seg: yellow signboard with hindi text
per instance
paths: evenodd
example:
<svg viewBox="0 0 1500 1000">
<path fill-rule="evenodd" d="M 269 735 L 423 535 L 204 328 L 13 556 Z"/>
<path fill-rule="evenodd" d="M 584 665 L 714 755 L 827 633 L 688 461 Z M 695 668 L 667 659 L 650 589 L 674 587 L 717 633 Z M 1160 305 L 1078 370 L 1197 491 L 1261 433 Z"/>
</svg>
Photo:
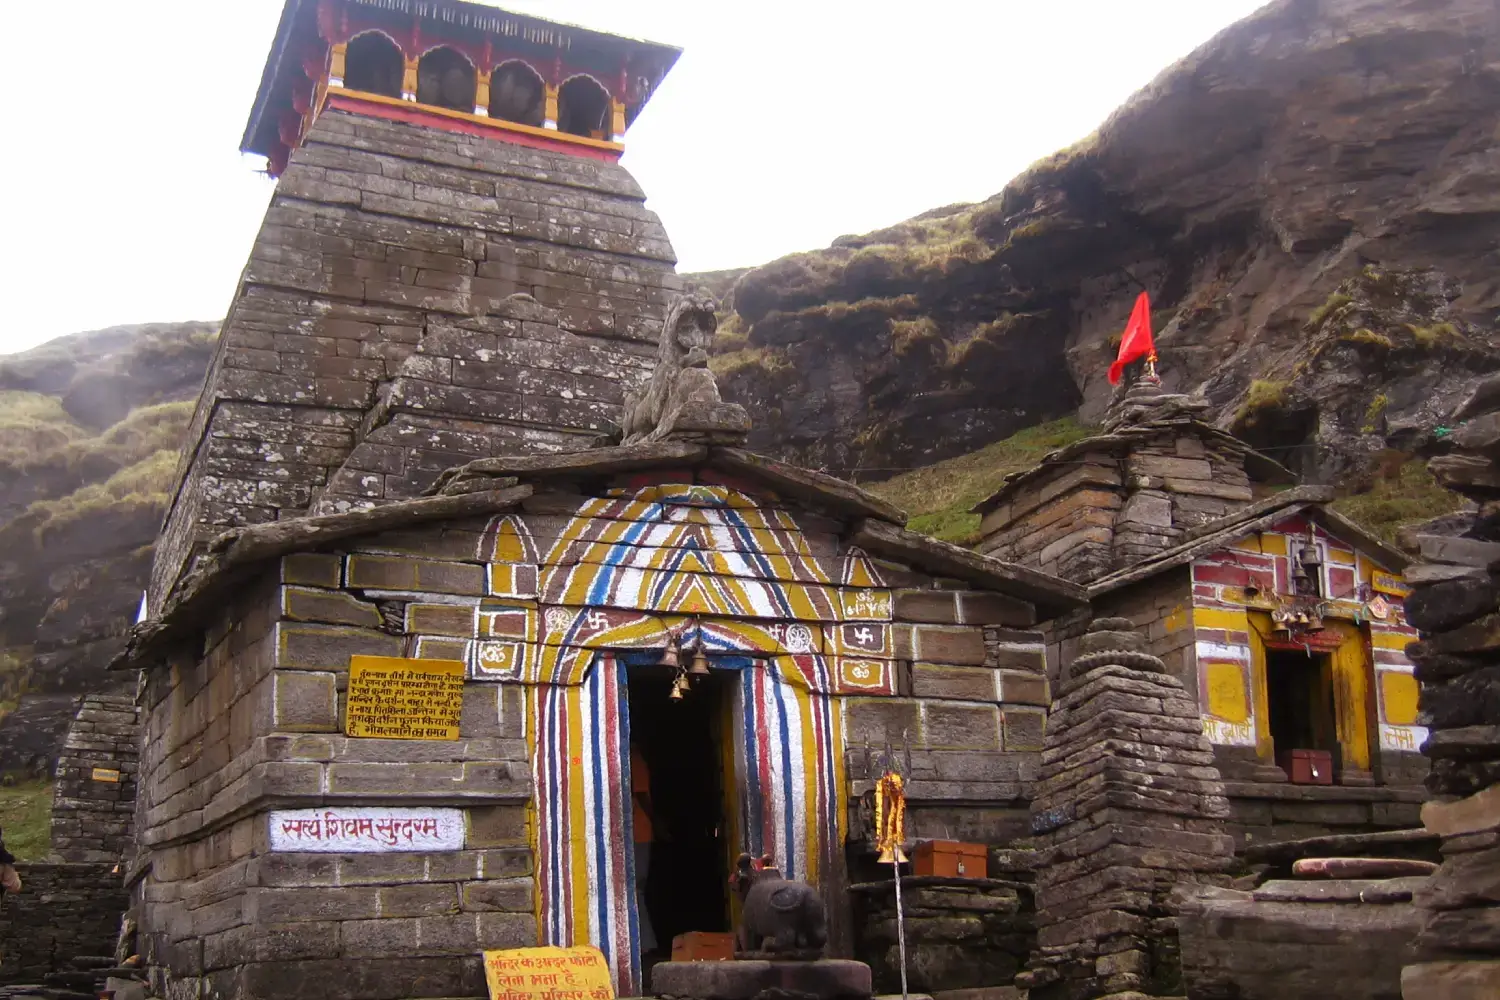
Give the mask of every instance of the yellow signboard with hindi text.
<svg viewBox="0 0 1500 1000">
<path fill-rule="evenodd" d="M 490 1000 L 614 1000 L 611 972 L 600 949 L 590 946 L 543 947 L 487 951 L 482 955 Z"/>
<path fill-rule="evenodd" d="M 1411 588 L 1397 575 L 1374 569 L 1371 576 L 1371 589 L 1377 592 L 1397 597 L 1403 598 L 1410 594 Z"/>
<path fill-rule="evenodd" d="M 355 655 L 351 657 L 346 707 L 345 734 L 351 737 L 427 740 L 459 740 L 465 664 L 457 660 L 419 659 Z"/>
</svg>

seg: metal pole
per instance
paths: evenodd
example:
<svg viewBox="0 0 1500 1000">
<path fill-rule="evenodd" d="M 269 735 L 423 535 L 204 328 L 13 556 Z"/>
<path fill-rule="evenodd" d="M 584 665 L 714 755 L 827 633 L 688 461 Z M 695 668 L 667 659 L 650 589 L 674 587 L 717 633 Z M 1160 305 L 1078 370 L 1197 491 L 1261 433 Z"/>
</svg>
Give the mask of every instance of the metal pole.
<svg viewBox="0 0 1500 1000">
<path fill-rule="evenodd" d="M 892 861 L 895 883 L 895 896 L 902 995 L 903 1000 L 908 1000 L 907 964 L 904 931 L 904 915 L 901 891 L 901 878 L 899 868 L 900 863 L 898 846 L 896 859 Z"/>
</svg>

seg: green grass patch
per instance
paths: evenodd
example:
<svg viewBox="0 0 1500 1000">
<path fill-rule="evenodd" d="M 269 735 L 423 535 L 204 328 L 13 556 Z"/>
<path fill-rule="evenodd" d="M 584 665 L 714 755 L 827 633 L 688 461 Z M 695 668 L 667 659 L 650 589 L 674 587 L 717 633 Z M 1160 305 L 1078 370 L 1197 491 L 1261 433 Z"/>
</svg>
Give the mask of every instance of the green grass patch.
<svg viewBox="0 0 1500 1000">
<path fill-rule="evenodd" d="M 1245 400 L 1237 412 L 1233 421 L 1233 426 L 1253 426 L 1261 414 L 1281 409 L 1285 405 L 1287 383 L 1281 381 L 1256 379 L 1252 381 L 1247 392 Z"/>
<path fill-rule="evenodd" d="M 1318 327 L 1327 317 L 1352 302 L 1352 297 L 1345 293 L 1336 291 L 1329 296 L 1322 305 L 1313 310 L 1309 317 L 1308 326 L 1314 328 Z"/>
<path fill-rule="evenodd" d="M 0 392 L 0 466 L 20 470 L 45 463 L 63 461 L 65 452 L 69 445 L 88 436 L 88 432 L 73 421 L 56 397 L 34 392 L 9 390 Z"/>
<path fill-rule="evenodd" d="M 44 543 L 48 533 L 65 529 L 81 520 L 121 507 L 155 507 L 165 509 L 173 482 L 179 455 L 177 449 L 162 449 L 140 461 L 115 473 L 102 483 L 92 483 L 57 500 L 40 501 L 28 507 L 27 514 L 37 517 L 33 529 L 38 544 Z"/>
<path fill-rule="evenodd" d="M 1428 326 L 1421 326 L 1408 323 L 1407 328 L 1420 346 L 1429 350 L 1438 346 L 1443 342 L 1457 340 L 1460 336 L 1453 324 L 1444 322 Z"/>
<path fill-rule="evenodd" d="M 0 821 L 5 847 L 20 861 L 39 862 L 49 854 L 51 847 L 52 786 L 49 782 L 30 781 L 8 786 L 0 786 Z M 23 868 L 21 872 L 24 887 L 25 873 Z"/>
<path fill-rule="evenodd" d="M 1409 459 L 1396 468 L 1393 475 L 1378 476 L 1369 490 L 1335 500 L 1331 507 L 1387 542 L 1394 542 L 1399 528 L 1458 510 L 1464 502 L 1461 496 L 1440 486 L 1427 470 L 1425 459 Z"/>
<path fill-rule="evenodd" d="M 791 367 L 791 362 L 785 355 L 773 349 L 764 347 L 749 347 L 710 356 L 708 366 L 716 376 L 725 377 L 748 367 L 758 367 L 769 373 L 781 372 Z"/>
<path fill-rule="evenodd" d="M 875 494 L 907 510 L 912 515 L 908 528 L 948 541 L 963 543 L 973 540 L 980 518 L 967 510 L 996 491 L 1009 474 L 1032 468 L 1049 452 L 1091 435 L 1096 429 L 1080 424 L 1075 418 L 1069 417 L 1034 426 L 976 451 L 864 487 Z"/>
<path fill-rule="evenodd" d="M 1359 328 L 1359 329 L 1341 334 L 1338 339 L 1344 342 L 1366 345 L 1385 350 L 1393 349 L 1395 344 L 1387 335 L 1373 331 L 1368 328 Z"/>
</svg>

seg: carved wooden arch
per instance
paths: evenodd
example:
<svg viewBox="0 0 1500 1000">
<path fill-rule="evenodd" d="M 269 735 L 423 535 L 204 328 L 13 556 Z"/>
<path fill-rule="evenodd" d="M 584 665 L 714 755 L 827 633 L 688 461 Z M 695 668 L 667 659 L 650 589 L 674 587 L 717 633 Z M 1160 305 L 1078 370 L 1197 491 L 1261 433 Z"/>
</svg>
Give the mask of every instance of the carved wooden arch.
<svg viewBox="0 0 1500 1000">
<path fill-rule="evenodd" d="M 599 138 L 606 138 L 609 130 L 609 117 L 611 112 L 613 98 L 609 87 L 592 74 L 585 72 L 577 72 L 565 78 L 559 86 L 558 129 L 569 134 Z M 577 122 L 570 121 L 570 107 L 565 95 L 570 86 L 581 80 L 587 80 L 595 86 L 602 100 L 600 120 L 596 126 L 585 131 L 578 131 Z"/>
</svg>

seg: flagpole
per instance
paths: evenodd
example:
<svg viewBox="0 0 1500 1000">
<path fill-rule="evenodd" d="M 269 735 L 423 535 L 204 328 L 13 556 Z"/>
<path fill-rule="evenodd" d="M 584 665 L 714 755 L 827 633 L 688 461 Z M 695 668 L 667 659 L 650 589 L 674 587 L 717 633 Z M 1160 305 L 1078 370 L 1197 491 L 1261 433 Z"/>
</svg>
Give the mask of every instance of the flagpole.
<svg viewBox="0 0 1500 1000">
<path fill-rule="evenodd" d="M 900 851 L 892 861 L 895 886 L 895 900 L 897 920 L 899 957 L 902 993 L 903 1000 L 908 1000 L 907 962 L 904 932 L 904 913 L 901 889 L 900 862 Z"/>
</svg>

